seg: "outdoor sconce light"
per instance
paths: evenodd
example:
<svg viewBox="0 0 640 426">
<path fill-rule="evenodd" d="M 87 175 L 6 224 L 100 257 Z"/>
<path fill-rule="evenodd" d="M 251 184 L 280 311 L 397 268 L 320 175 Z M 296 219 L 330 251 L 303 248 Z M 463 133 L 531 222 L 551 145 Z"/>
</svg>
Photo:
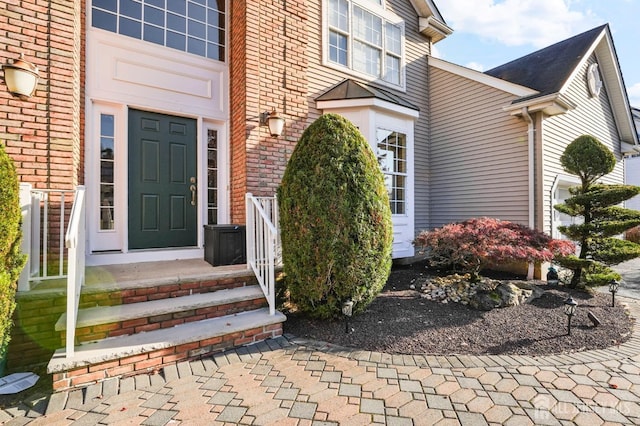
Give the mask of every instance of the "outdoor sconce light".
<svg viewBox="0 0 640 426">
<path fill-rule="evenodd" d="M 569 298 L 565 300 L 564 305 L 564 311 L 567 316 L 568 320 L 568 335 L 571 335 L 571 319 L 572 317 L 575 313 L 578 303 L 570 296 Z"/>
<path fill-rule="evenodd" d="M 4 73 L 4 78 L 8 91 L 13 95 L 25 100 L 32 96 L 36 88 L 39 76 L 37 66 L 25 60 L 23 54 L 20 54 L 20 58 L 16 60 L 11 60 L 2 66 Z"/>
<path fill-rule="evenodd" d="M 609 291 L 611 292 L 612 296 L 612 307 L 615 307 L 615 295 L 618 290 L 619 290 L 620 282 L 614 279 L 610 281 L 609 286 Z"/>
<path fill-rule="evenodd" d="M 342 313 L 345 317 L 345 333 L 349 333 L 350 329 L 349 328 L 349 319 L 352 315 L 353 311 L 353 301 L 348 299 L 348 300 L 343 303 L 342 308 Z"/>
<path fill-rule="evenodd" d="M 553 266 L 548 267 L 548 272 L 546 276 L 547 282 L 549 284 L 557 284 L 559 279 L 557 269 Z"/>
<path fill-rule="evenodd" d="M 282 134 L 285 122 L 284 118 L 278 115 L 274 107 L 271 112 L 266 112 L 262 113 L 261 118 L 261 124 L 264 125 L 266 124 L 268 126 L 270 135 L 273 137 L 277 137 Z"/>
</svg>

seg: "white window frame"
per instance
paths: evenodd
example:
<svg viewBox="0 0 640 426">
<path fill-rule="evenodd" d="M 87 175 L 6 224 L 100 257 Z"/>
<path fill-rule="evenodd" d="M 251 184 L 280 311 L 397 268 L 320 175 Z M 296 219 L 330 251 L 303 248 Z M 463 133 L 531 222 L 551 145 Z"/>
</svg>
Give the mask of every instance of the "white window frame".
<svg viewBox="0 0 640 426">
<path fill-rule="evenodd" d="M 124 246 L 124 238 L 127 225 L 127 154 L 128 150 L 127 139 L 127 123 L 126 108 L 121 105 L 100 102 L 96 102 L 91 105 L 90 140 L 86 145 L 88 162 L 89 166 L 86 171 L 86 181 L 89 186 L 87 192 L 87 214 L 90 219 L 88 223 L 91 237 L 89 250 L 93 252 L 108 251 L 121 251 Z M 100 229 L 100 177 L 101 155 L 100 148 L 101 114 L 113 115 L 114 119 L 114 206 L 114 225 L 113 229 L 104 230 Z"/>
<path fill-rule="evenodd" d="M 330 27 L 329 6 L 329 0 L 323 0 L 323 20 L 322 43 L 323 57 L 322 62 L 324 66 L 344 72 L 367 81 L 374 81 L 378 84 L 405 92 L 406 88 L 406 77 L 405 66 L 406 62 L 405 49 L 405 24 L 402 18 L 386 9 L 386 5 L 383 0 L 381 6 L 370 0 L 345 0 L 348 4 L 348 27 L 347 32 Z M 379 75 L 374 75 L 356 70 L 353 57 L 354 51 L 354 44 L 361 41 L 356 39 L 353 33 L 352 23 L 353 19 L 353 10 L 356 6 L 374 15 L 382 20 L 381 52 L 380 56 Z M 330 35 L 333 30 L 347 37 L 347 62 L 346 66 L 330 60 L 330 51 L 329 47 Z M 390 23 L 400 29 L 400 54 L 387 49 L 387 27 Z M 387 68 L 387 57 L 399 58 L 399 84 L 384 78 Z M 366 41 L 364 45 L 371 46 Z"/>
</svg>

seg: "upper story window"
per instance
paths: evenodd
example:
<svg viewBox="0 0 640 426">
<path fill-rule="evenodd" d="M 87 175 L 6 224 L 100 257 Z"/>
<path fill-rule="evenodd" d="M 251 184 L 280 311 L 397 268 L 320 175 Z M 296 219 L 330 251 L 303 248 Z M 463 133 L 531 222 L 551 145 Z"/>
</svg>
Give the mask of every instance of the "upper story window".
<svg viewBox="0 0 640 426">
<path fill-rule="evenodd" d="M 382 0 L 328 0 L 327 17 L 327 63 L 343 67 L 362 75 L 376 78 L 393 86 L 404 86 L 403 69 L 403 51 L 404 25 L 400 19 L 382 9 Z"/>
<path fill-rule="evenodd" d="M 225 61 L 226 20 L 225 9 L 225 0 L 92 0 L 91 21 L 93 27 L 150 42 L 219 61 Z"/>
</svg>

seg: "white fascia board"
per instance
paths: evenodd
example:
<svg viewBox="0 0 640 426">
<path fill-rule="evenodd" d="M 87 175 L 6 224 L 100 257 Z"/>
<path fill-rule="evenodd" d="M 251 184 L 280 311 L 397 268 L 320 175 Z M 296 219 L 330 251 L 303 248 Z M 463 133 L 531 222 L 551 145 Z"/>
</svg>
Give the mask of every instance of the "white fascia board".
<svg viewBox="0 0 640 426">
<path fill-rule="evenodd" d="M 505 106 L 503 110 L 510 113 L 510 115 L 518 116 L 522 113 L 522 109 L 525 108 L 531 113 L 542 111 L 546 114 L 550 116 L 556 115 L 568 112 L 570 110 L 575 109 L 576 106 L 561 95 L 557 93 L 536 98 L 526 101 L 519 102 Z"/>
<path fill-rule="evenodd" d="M 360 99 L 316 101 L 316 107 L 321 110 L 327 110 L 349 108 L 362 108 L 366 107 L 371 108 L 377 108 L 383 110 L 392 112 L 400 115 L 417 119 L 419 116 L 419 111 L 375 98 L 364 98 Z"/>
<path fill-rule="evenodd" d="M 428 59 L 428 64 L 434 67 L 483 84 L 508 93 L 521 97 L 531 96 L 540 93 L 533 89 L 506 81 L 483 73 L 478 71 L 430 56 Z"/>
<path fill-rule="evenodd" d="M 433 43 L 437 43 L 445 38 L 449 35 L 454 31 L 449 27 L 432 16 L 429 17 L 419 17 L 419 32 L 424 35 L 431 38 Z"/>
<path fill-rule="evenodd" d="M 442 23 L 445 23 L 444 19 L 433 2 L 434 1 L 428 0 L 409 0 L 416 11 L 419 17 L 426 17 L 433 16 Z"/>
<path fill-rule="evenodd" d="M 634 155 L 640 153 L 640 146 L 632 144 L 622 141 L 621 144 L 621 150 L 623 154 L 628 155 Z"/>
</svg>

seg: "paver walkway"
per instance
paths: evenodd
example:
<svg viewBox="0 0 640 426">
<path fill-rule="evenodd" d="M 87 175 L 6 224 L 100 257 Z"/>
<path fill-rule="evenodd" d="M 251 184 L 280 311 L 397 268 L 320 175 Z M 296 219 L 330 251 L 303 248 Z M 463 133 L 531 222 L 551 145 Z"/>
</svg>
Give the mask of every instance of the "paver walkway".
<svg viewBox="0 0 640 426">
<path fill-rule="evenodd" d="M 218 424 L 275 425 L 519 425 L 587 425 L 640 424 L 640 331 L 635 326 L 633 334 L 626 344 L 603 350 L 589 351 L 566 355 L 536 357 L 514 356 L 442 356 L 396 355 L 363 351 L 352 351 L 316 342 L 284 337 L 226 352 L 210 358 L 176 365 L 153 375 L 108 380 L 82 390 L 53 394 L 0 412 L 0 421 L 8 425 L 97 425 L 214 425 Z M 633 317 L 640 315 L 640 300 L 624 299 Z"/>
</svg>

